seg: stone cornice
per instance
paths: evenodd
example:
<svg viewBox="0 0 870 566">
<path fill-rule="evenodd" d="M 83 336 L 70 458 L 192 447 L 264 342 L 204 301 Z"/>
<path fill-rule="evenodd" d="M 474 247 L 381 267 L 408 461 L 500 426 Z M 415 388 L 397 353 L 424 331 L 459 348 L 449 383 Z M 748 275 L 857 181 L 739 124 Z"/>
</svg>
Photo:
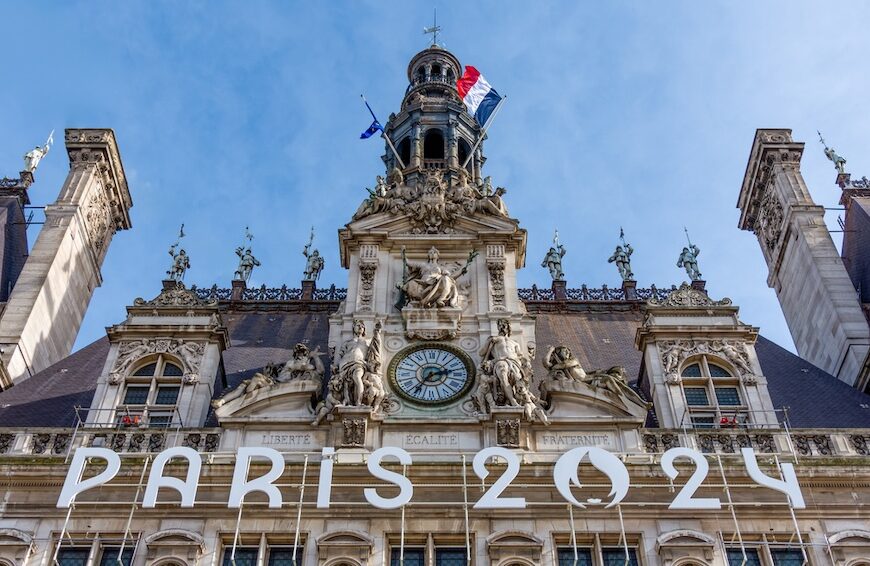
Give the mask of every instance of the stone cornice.
<svg viewBox="0 0 870 566">
<path fill-rule="evenodd" d="M 770 174 L 775 164 L 788 165 L 799 168 L 804 147 L 803 143 L 793 141 L 790 129 L 758 129 L 755 136 L 741 189 L 737 207 L 742 211 L 738 225 L 741 230 L 754 230 L 762 195 L 770 180 Z"/>
</svg>

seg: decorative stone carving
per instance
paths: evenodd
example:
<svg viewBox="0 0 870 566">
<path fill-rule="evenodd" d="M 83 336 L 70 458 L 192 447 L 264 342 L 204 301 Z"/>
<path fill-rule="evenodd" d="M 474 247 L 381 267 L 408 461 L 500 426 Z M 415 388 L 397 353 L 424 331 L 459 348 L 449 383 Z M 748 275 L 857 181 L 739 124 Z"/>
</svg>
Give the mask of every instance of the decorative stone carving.
<svg viewBox="0 0 870 566">
<path fill-rule="evenodd" d="M 365 440 L 367 424 L 367 419 L 364 417 L 347 417 L 342 419 L 342 447 L 363 447 L 365 444 Z"/>
<path fill-rule="evenodd" d="M 405 304 L 424 309 L 449 307 L 454 308 L 463 308 L 462 299 L 456 280 L 467 272 L 469 266 L 478 254 L 475 250 L 470 251 L 465 265 L 456 264 L 452 267 L 442 265 L 438 261 L 440 254 L 436 247 L 432 247 L 428 253 L 426 262 L 407 262 L 404 247 L 402 251 L 403 267 L 403 278 L 400 287 L 400 296 L 396 306 L 401 309 Z"/>
<path fill-rule="evenodd" d="M 110 222 L 110 207 L 106 192 L 103 188 L 101 183 L 97 183 L 94 189 L 92 198 L 86 209 L 85 215 L 87 222 L 87 228 L 89 239 L 98 254 L 102 251 L 106 243 L 106 235 L 110 230 L 114 233 L 114 224 Z"/>
<path fill-rule="evenodd" d="M 549 402 L 549 393 L 554 388 L 552 384 L 562 384 L 576 382 L 583 383 L 593 389 L 602 388 L 619 397 L 646 408 L 651 405 L 629 386 L 625 377 L 625 369 L 619 366 L 615 366 L 605 370 L 597 370 L 586 372 L 573 354 L 569 347 L 563 345 L 549 348 L 542 361 L 543 365 L 548 371 L 547 379 L 543 380 L 540 386 L 541 394 L 545 401 Z"/>
<path fill-rule="evenodd" d="M 305 344 L 297 343 L 294 347 L 290 360 L 286 362 L 277 374 L 275 381 L 279 383 L 296 380 L 306 379 L 321 382 L 325 371 L 325 367 L 320 359 L 325 353 L 320 351 L 318 346 L 312 351 Z"/>
<path fill-rule="evenodd" d="M 532 351 L 527 355 L 522 352 L 518 343 L 510 338 L 511 332 L 510 322 L 505 318 L 497 321 L 498 335 L 490 338 L 480 353 L 481 363 L 478 373 L 478 385 L 472 397 L 480 414 L 490 414 L 493 408 L 503 406 L 522 407 L 526 418 L 530 421 L 536 420 L 549 425 L 549 420 L 542 408 L 538 397 L 531 392 L 532 369 L 531 365 Z"/>
<path fill-rule="evenodd" d="M 118 354 L 115 363 L 109 375 L 109 384 L 117 385 L 127 377 L 133 364 L 146 355 L 158 353 L 171 354 L 181 362 L 183 374 L 183 383 L 188 384 L 196 383 L 199 379 L 199 369 L 206 346 L 204 342 L 195 342 L 169 338 L 157 338 L 123 342 L 119 343 Z"/>
<path fill-rule="evenodd" d="M 160 451 L 164 448 L 166 439 L 166 435 L 162 434 L 150 434 L 148 441 L 148 452 L 156 452 Z"/>
<path fill-rule="evenodd" d="M 487 267 L 489 272 L 491 305 L 493 311 L 503 311 L 506 309 L 505 300 L 505 286 L 504 282 L 505 260 L 487 260 Z"/>
<path fill-rule="evenodd" d="M 45 452 L 51 439 L 51 435 L 46 433 L 39 433 L 33 435 L 32 444 L 32 454 L 41 454 Z"/>
<path fill-rule="evenodd" d="M 214 408 L 219 408 L 225 404 L 236 399 L 252 393 L 262 388 L 272 387 L 276 383 L 274 379 L 267 374 L 270 370 L 266 369 L 265 371 L 256 373 L 249 379 L 243 380 L 239 385 L 211 403 Z"/>
<path fill-rule="evenodd" d="M 682 380 L 679 374 L 679 368 L 683 361 L 692 356 L 700 354 L 712 354 L 723 358 L 735 368 L 741 381 L 746 385 L 757 385 L 758 377 L 752 369 L 745 342 L 729 340 L 680 340 L 659 343 L 659 347 L 666 383 L 673 385 L 681 384 Z"/>
<path fill-rule="evenodd" d="M 673 291 L 663 300 L 654 297 L 648 300 L 648 305 L 664 307 L 695 307 L 718 306 L 728 306 L 733 303 L 728 297 L 717 301 L 712 300 L 704 293 L 692 288 L 689 284 L 684 282 L 679 288 Z"/>
<path fill-rule="evenodd" d="M 9 452 L 11 448 L 14 438 L 13 434 L 4 433 L 0 435 L 0 454 L 4 454 Z"/>
<path fill-rule="evenodd" d="M 856 452 L 861 455 L 870 455 L 870 446 L 868 446 L 868 442 L 866 436 L 862 434 L 852 434 L 849 438 Z M 2 444 L 0 444 L 0 453 L 5 452 L 2 448 Z"/>
<path fill-rule="evenodd" d="M 360 272 L 358 302 L 358 311 L 363 312 L 371 312 L 373 309 L 374 284 L 377 267 L 377 262 L 364 262 L 360 261 Z"/>
<path fill-rule="evenodd" d="M 783 208 L 772 187 L 768 187 L 764 192 L 758 209 L 758 213 L 753 227 L 753 231 L 768 250 L 773 250 L 780 238 L 784 222 L 784 215 Z"/>
<path fill-rule="evenodd" d="M 355 320 L 353 324 L 353 337 L 342 345 L 335 354 L 326 398 L 318 404 L 313 425 L 319 425 L 328 414 L 337 406 L 370 406 L 373 414 L 380 412 L 386 394 L 381 373 L 381 334 L 382 324 L 379 320 L 375 324 L 373 336 L 370 343 L 365 338 L 366 330 L 364 321 Z"/>
<path fill-rule="evenodd" d="M 519 447 L 520 418 L 513 418 L 511 419 L 500 419 L 496 421 L 497 445 L 515 448 Z"/>
<path fill-rule="evenodd" d="M 151 300 L 146 300 L 142 298 L 135 298 L 133 305 L 139 307 L 148 306 L 161 308 L 176 308 L 191 307 L 189 308 L 216 306 L 218 301 L 214 299 L 207 301 L 200 299 L 196 293 L 192 290 L 186 289 L 183 284 L 179 283 L 176 286 L 163 289 L 159 295 Z"/>
<path fill-rule="evenodd" d="M 61 454 L 65 452 L 68 448 L 71 440 L 71 434 L 56 434 L 53 441 L 52 450 L 52 454 Z"/>
<path fill-rule="evenodd" d="M 760 451 L 764 453 L 775 453 L 775 446 L 773 436 L 768 434 L 759 434 L 754 436 L 754 440 L 755 444 Z"/>
</svg>

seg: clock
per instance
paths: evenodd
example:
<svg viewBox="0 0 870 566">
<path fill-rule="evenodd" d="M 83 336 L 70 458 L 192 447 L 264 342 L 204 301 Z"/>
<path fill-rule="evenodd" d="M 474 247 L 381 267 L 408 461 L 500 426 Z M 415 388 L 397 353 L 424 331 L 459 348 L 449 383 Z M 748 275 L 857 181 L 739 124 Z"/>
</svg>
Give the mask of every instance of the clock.
<svg viewBox="0 0 870 566">
<path fill-rule="evenodd" d="M 388 368 L 388 376 L 395 391 L 410 401 L 423 404 L 441 404 L 453 401 L 462 396 L 472 385 L 474 374 L 472 361 L 463 351 L 453 346 L 442 344 L 418 344 L 405 349 L 394 356 Z"/>
</svg>

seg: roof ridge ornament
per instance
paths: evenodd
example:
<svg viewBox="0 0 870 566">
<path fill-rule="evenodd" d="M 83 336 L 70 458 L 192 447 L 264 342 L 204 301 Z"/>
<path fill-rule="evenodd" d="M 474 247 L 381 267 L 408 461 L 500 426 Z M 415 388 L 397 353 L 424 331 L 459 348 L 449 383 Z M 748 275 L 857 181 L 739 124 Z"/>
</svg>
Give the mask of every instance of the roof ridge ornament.
<svg viewBox="0 0 870 566">
<path fill-rule="evenodd" d="M 136 307 L 176 308 L 181 307 L 208 307 L 217 305 L 217 299 L 207 301 L 199 298 L 197 294 L 192 290 L 185 287 L 183 283 L 178 281 L 174 284 L 165 285 L 158 296 L 150 300 L 146 300 L 140 297 L 135 299 L 133 303 Z"/>
<path fill-rule="evenodd" d="M 730 306 L 732 303 L 731 299 L 726 297 L 717 301 L 710 299 L 707 294 L 692 287 L 689 283 L 683 282 L 680 287 L 672 292 L 663 300 L 652 298 L 646 303 L 650 306 L 669 307 L 685 307 L 690 308 L 694 307 L 717 306 Z"/>
</svg>

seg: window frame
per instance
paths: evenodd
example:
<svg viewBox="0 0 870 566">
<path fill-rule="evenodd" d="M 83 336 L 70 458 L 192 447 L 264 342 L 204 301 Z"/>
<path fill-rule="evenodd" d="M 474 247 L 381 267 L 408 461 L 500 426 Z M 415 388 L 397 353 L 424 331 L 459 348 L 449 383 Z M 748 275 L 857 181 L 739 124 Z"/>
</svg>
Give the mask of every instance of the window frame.
<svg viewBox="0 0 870 566">
<path fill-rule="evenodd" d="M 236 548 L 237 554 L 240 550 L 253 551 L 255 552 L 253 565 L 263 564 L 265 566 L 269 566 L 273 550 L 287 550 L 292 552 L 293 544 L 282 539 L 273 541 L 266 540 L 258 543 L 253 537 L 243 535 Z M 232 551 L 233 545 L 231 540 L 225 540 L 222 547 L 219 565 L 232 564 L 228 561 Z M 301 537 L 296 550 L 297 566 L 303 566 L 304 562 L 306 549 L 305 544 L 306 540 L 305 537 Z"/>
<path fill-rule="evenodd" d="M 679 370 L 681 389 L 685 406 L 684 425 L 694 429 L 715 429 L 744 427 L 752 424 L 752 416 L 748 406 L 746 392 L 734 368 L 726 361 L 716 356 L 708 354 L 699 354 L 684 361 Z M 707 398 L 707 405 L 690 404 L 686 389 L 703 388 Z M 732 389 L 736 390 L 738 401 L 736 405 L 721 404 L 717 390 Z M 700 370 L 700 376 L 690 376 L 684 375 L 687 369 L 697 365 Z M 729 376 L 714 376 L 710 369 L 712 365 L 726 372 Z M 711 421 L 702 423 L 701 419 Z"/>
<path fill-rule="evenodd" d="M 137 361 L 135 368 L 126 379 L 116 411 L 115 422 L 120 426 L 135 426 L 141 423 L 155 428 L 168 428 L 176 424 L 178 417 L 178 407 L 183 391 L 183 364 L 177 358 L 162 353 L 155 355 L 147 356 Z M 144 403 L 126 403 L 128 392 L 131 388 L 141 389 L 148 388 Z M 177 389 L 174 403 L 157 403 L 159 395 L 169 389 Z M 155 370 L 149 375 L 135 375 L 152 364 Z M 167 366 L 173 366 L 178 369 L 177 375 L 166 375 Z"/>
</svg>

